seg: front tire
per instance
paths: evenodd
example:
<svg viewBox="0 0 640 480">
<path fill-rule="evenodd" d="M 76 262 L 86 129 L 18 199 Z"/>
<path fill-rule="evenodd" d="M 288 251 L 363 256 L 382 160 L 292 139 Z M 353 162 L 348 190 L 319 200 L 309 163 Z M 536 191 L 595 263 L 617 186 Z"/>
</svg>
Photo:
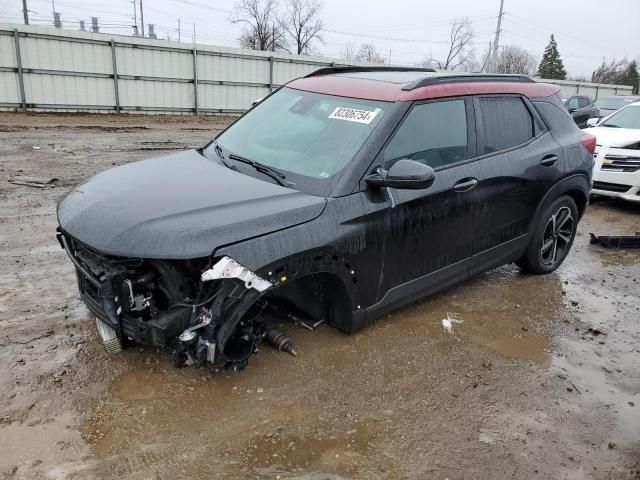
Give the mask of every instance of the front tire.
<svg viewBox="0 0 640 480">
<path fill-rule="evenodd" d="M 521 268 L 526 271 L 537 274 L 547 274 L 556 270 L 562 263 L 568 254 L 575 238 L 579 216 L 575 201 L 569 196 L 564 195 L 559 197 L 546 208 L 534 232 L 526 252 L 516 263 Z"/>
</svg>

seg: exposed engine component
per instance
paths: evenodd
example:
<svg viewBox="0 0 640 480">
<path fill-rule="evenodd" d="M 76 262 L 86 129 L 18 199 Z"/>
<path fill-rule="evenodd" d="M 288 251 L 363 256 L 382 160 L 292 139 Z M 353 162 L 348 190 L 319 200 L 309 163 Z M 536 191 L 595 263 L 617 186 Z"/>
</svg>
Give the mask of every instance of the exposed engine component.
<svg viewBox="0 0 640 480">
<path fill-rule="evenodd" d="M 297 353 L 294 348 L 291 339 L 283 333 L 276 329 L 270 329 L 266 335 L 267 342 L 275 348 L 279 350 L 290 354 L 297 357 Z"/>
<path fill-rule="evenodd" d="M 182 367 L 192 365 L 200 366 L 207 362 L 214 363 L 216 359 L 216 344 L 213 336 L 214 326 L 212 326 L 212 315 L 210 309 L 202 308 L 199 314 L 195 317 L 196 324 L 184 330 L 178 337 L 178 341 L 173 355 L 175 367 Z M 208 330 L 204 327 L 210 327 Z"/>
<path fill-rule="evenodd" d="M 261 297 L 274 285 L 227 256 L 213 263 L 209 258 L 179 261 L 111 257 L 98 253 L 61 233 L 59 237 L 61 244 L 76 266 L 79 287 L 83 301 L 96 316 L 97 326 L 108 352 L 119 352 L 128 341 L 173 352 L 173 359 L 175 367 L 201 366 L 207 363 L 223 365 L 231 370 L 241 370 L 246 366 L 250 357 L 258 352 L 258 345 L 266 337 L 271 345 L 296 357 L 291 339 L 278 330 L 268 330 L 262 315 L 271 301 Z M 312 328 L 286 309 L 274 306 L 272 310 L 307 328 Z"/>
</svg>

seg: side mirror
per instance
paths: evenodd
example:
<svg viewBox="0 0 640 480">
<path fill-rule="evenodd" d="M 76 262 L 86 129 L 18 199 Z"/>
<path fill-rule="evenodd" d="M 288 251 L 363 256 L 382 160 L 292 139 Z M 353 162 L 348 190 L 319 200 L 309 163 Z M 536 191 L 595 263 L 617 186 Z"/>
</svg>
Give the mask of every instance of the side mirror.
<svg viewBox="0 0 640 480">
<path fill-rule="evenodd" d="M 425 189 L 431 186 L 435 180 L 435 173 L 432 167 L 416 161 L 407 159 L 400 159 L 392 166 L 388 172 L 375 173 L 368 176 L 365 180 L 370 187 L 378 188 L 382 188 L 386 187 L 400 189 Z"/>
<path fill-rule="evenodd" d="M 252 102 L 251 105 L 252 107 L 256 105 L 261 102 L 264 98 L 265 97 L 261 97 L 257 99 Z"/>
<path fill-rule="evenodd" d="M 588 127 L 595 127 L 599 123 L 600 119 L 601 118 L 595 117 L 587 120 L 586 125 Z"/>
</svg>

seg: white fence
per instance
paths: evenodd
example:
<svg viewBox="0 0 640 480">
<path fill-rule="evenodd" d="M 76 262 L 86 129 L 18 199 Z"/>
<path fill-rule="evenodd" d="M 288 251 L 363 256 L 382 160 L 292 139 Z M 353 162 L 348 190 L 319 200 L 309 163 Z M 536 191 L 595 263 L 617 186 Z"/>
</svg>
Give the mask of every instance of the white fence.
<svg viewBox="0 0 640 480">
<path fill-rule="evenodd" d="M 301 76 L 319 68 L 337 65 L 334 59 L 238 49 L 65 30 L 43 27 L 0 24 L 0 109 L 75 111 L 233 113 L 243 112 L 252 102 L 293 78 Z"/>
<path fill-rule="evenodd" d="M 336 65 L 335 59 L 294 55 L 173 42 L 22 25 L 0 24 L 0 109 L 30 111 L 190 112 L 196 113 L 241 113 L 255 100 L 288 81 L 319 68 Z M 563 94 L 583 93 L 594 97 L 630 93 L 631 87 L 553 81 L 563 87 Z"/>
<path fill-rule="evenodd" d="M 554 84 L 561 87 L 561 97 L 566 98 L 576 95 L 581 95 L 588 96 L 595 100 L 607 96 L 632 95 L 633 87 L 629 86 L 602 84 L 598 84 L 587 82 L 582 82 L 563 80 L 553 80 L 539 79 L 539 81 Z"/>
</svg>

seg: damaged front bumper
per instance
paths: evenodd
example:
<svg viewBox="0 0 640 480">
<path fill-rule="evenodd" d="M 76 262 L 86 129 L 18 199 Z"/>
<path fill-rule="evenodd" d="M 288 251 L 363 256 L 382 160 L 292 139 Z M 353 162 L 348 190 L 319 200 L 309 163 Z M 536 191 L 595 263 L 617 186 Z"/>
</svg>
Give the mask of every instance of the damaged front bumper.
<svg viewBox="0 0 640 480">
<path fill-rule="evenodd" d="M 266 334 L 266 326 L 260 320 L 260 307 L 255 305 L 261 297 L 273 284 L 226 256 L 213 262 L 208 259 L 177 261 L 121 258 L 102 255 L 59 231 L 58 240 L 75 266 L 81 298 L 91 312 L 97 317 L 98 329 L 108 351 L 117 352 L 128 342 L 173 351 L 174 364 L 178 367 L 220 362 L 236 369 L 242 368 L 256 349 L 256 345 Z M 258 310 L 258 315 L 245 315 L 253 308 Z"/>
</svg>

